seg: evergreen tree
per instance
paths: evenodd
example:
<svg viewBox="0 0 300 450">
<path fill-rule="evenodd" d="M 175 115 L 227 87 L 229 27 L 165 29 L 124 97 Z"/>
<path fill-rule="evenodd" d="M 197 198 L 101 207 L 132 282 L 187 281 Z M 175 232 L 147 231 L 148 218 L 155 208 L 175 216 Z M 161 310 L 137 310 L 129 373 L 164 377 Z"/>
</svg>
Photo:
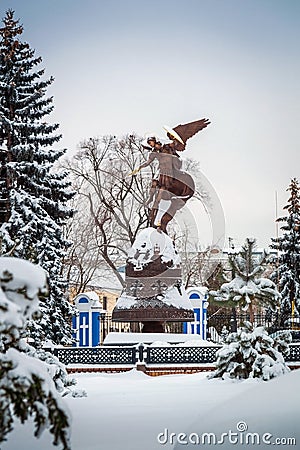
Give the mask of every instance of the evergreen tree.
<svg viewBox="0 0 300 450">
<path fill-rule="evenodd" d="M 236 276 L 228 283 L 224 283 L 218 291 L 209 291 L 213 301 L 217 302 L 226 306 L 240 306 L 245 311 L 249 310 L 250 316 L 250 321 L 253 322 L 253 302 L 258 302 L 273 309 L 277 306 L 279 298 L 279 294 L 274 283 L 270 280 L 260 276 L 264 271 L 264 266 L 267 261 L 267 254 L 265 250 L 259 259 L 254 253 L 256 240 L 248 238 L 240 251 L 229 254 L 229 262 L 232 272 Z"/>
<path fill-rule="evenodd" d="M 31 336 L 37 344 L 45 339 L 49 339 L 56 343 L 70 342 L 71 336 L 70 316 L 71 306 L 65 297 L 66 283 L 62 276 L 62 262 L 68 243 L 63 237 L 62 228 L 66 221 L 73 213 L 65 204 L 72 197 L 66 173 L 55 169 L 54 164 L 65 151 L 51 147 L 60 140 L 61 135 L 55 133 L 59 125 L 47 123 L 47 118 L 53 109 L 53 99 L 46 96 L 46 90 L 54 79 L 43 80 L 44 70 L 36 69 L 43 59 L 36 58 L 29 44 L 19 40 L 24 28 L 14 17 L 14 11 L 8 10 L 3 20 L 4 26 L 0 31 L 0 118 L 1 176 L 0 215 L 1 225 L 0 234 L 2 255 L 8 255 L 25 259 L 42 266 L 48 272 L 49 296 L 41 307 L 42 315 L 39 321 L 31 321 L 29 326 Z"/>
<path fill-rule="evenodd" d="M 0 259 L 0 393 L 0 444 L 7 439 L 7 435 L 14 429 L 14 423 L 17 418 L 23 423 L 31 417 L 34 423 L 35 436 L 40 436 L 44 429 L 48 428 L 54 439 L 54 445 L 62 444 L 64 450 L 70 450 L 69 433 L 70 417 L 59 393 L 63 391 L 66 380 L 64 368 L 56 362 L 46 353 L 40 350 L 38 355 L 22 340 L 24 327 L 27 321 L 39 308 L 39 296 L 47 291 L 45 271 L 39 267 L 20 259 L 6 257 Z"/>
<path fill-rule="evenodd" d="M 271 247 L 279 251 L 278 265 L 272 276 L 273 281 L 278 282 L 278 287 L 281 294 L 281 313 L 300 315 L 300 190 L 299 183 L 296 178 L 293 178 L 287 190 L 291 193 L 287 204 L 284 208 L 289 214 L 276 220 L 284 223 L 281 227 L 283 231 L 283 235 L 277 238 L 273 238 Z"/>
<path fill-rule="evenodd" d="M 242 379 L 251 378 L 260 378 L 265 381 L 287 373 L 289 369 L 284 360 L 284 356 L 289 354 L 289 344 L 292 339 L 289 331 L 284 331 L 274 339 L 271 338 L 263 327 L 258 327 L 254 328 L 250 322 L 245 322 L 244 326 L 238 329 L 237 333 L 230 333 L 227 337 L 224 345 L 217 353 L 216 369 L 208 378 L 226 377 Z"/>
</svg>

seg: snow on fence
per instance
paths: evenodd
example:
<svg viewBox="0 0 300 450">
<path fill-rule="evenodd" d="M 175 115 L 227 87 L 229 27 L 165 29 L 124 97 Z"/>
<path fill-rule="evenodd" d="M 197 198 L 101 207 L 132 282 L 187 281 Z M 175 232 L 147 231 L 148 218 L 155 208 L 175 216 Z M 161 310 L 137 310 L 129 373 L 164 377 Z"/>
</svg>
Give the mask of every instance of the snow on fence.
<svg viewBox="0 0 300 450">
<path fill-rule="evenodd" d="M 216 352 L 221 347 L 215 345 L 211 347 L 207 346 L 203 347 L 197 346 L 193 347 L 181 346 L 156 346 L 154 347 L 142 344 L 133 346 L 109 347 L 57 347 L 53 349 L 54 355 L 64 364 L 95 364 L 112 365 L 116 364 L 125 365 L 135 365 L 136 363 L 153 364 L 185 364 L 213 363 L 216 359 Z"/>
<path fill-rule="evenodd" d="M 54 355 L 58 357 L 59 361 L 67 365 L 98 365 L 111 366 L 118 365 L 133 366 L 138 363 L 150 366 L 155 365 L 172 365 L 201 364 L 214 363 L 216 360 L 216 352 L 222 347 L 218 345 L 201 347 L 202 346 L 180 346 L 176 345 L 162 346 L 152 346 L 141 344 L 133 346 L 87 347 L 57 347 L 53 349 Z M 300 343 L 292 343 L 290 346 L 290 353 L 287 359 L 287 363 L 300 363 Z"/>
<path fill-rule="evenodd" d="M 146 348 L 145 364 L 188 364 L 195 363 L 193 364 L 206 363 L 214 363 L 216 360 L 216 354 L 220 347 L 219 346 L 207 347 L 209 346 L 201 347 L 159 347 L 150 347 L 152 346 Z"/>
<path fill-rule="evenodd" d="M 253 324 L 255 327 L 260 326 L 264 326 L 271 337 L 276 337 L 281 331 L 288 330 L 291 334 L 294 342 L 300 342 L 300 325 L 295 318 L 290 314 L 282 314 L 280 315 L 276 312 L 270 311 L 266 313 L 255 313 L 253 319 Z M 216 313 L 208 316 L 207 325 L 207 339 L 217 343 L 222 343 L 226 334 L 227 333 L 235 331 L 242 326 L 245 321 L 249 321 L 250 317 L 248 313 L 240 313 L 236 314 L 230 313 Z"/>
<path fill-rule="evenodd" d="M 73 347 L 72 348 L 66 347 L 58 347 L 54 348 L 53 353 L 59 360 L 61 362 L 66 365 L 71 364 L 96 364 L 113 365 L 117 364 L 128 365 L 134 365 L 137 361 L 137 351 L 135 347 L 127 347 Z"/>
</svg>

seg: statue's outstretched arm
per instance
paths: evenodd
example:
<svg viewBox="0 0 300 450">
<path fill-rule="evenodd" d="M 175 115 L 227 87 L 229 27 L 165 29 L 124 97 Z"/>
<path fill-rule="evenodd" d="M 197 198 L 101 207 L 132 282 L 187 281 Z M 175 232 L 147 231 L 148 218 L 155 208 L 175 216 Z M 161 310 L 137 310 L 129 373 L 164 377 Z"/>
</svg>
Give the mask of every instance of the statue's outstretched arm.
<svg viewBox="0 0 300 450">
<path fill-rule="evenodd" d="M 146 167 L 150 165 L 154 160 L 156 156 L 155 152 L 151 152 L 147 161 L 140 166 L 136 169 L 132 171 L 129 175 L 134 175 L 138 173 L 141 169 Z"/>
</svg>

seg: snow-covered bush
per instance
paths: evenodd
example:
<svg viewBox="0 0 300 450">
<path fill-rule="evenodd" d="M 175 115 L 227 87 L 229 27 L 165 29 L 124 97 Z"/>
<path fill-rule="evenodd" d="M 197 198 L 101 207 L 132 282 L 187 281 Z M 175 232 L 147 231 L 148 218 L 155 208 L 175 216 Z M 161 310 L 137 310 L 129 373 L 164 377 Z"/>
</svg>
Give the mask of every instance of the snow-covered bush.
<svg viewBox="0 0 300 450">
<path fill-rule="evenodd" d="M 254 305 L 259 304 L 263 306 L 268 307 L 275 311 L 279 303 L 280 295 L 274 282 L 261 276 L 264 272 L 266 263 L 268 260 L 268 255 L 265 250 L 258 259 L 255 253 L 256 241 L 252 238 L 247 238 L 245 243 L 240 250 L 229 254 L 229 262 L 233 276 L 232 280 L 223 284 L 218 291 L 210 291 L 210 299 L 220 305 L 234 307 L 238 306 L 244 311 L 249 311 L 250 321 L 253 322 L 254 312 Z"/>
<path fill-rule="evenodd" d="M 228 338 L 229 332 L 229 331 L 225 325 L 222 328 L 220 336 L 220 339 L 222 343 L 225 343 L 227 338 Z"/>
<path fill-rule="evenodd" d="M 254 328 L 250 322 L 245 322 L 244 326 L 238 329 L 237 333 L 230 333 L 226 339 L 226 343 L 217 353 L 216 370 L 208 378 L 223 377 L 236 378 L 240 379 L 253 378 L 260 378 L 265 381 L 288 372 L 289 370 L 284 360 L 284 356 L 288 355 L 289 351 L 289 344 L 292 339 L 290 333 L 285 331 L 274 339 L 270 337 L 264 327 L 258 327 Z"/>
<path fill-rule="evenodd" d="M 63 382 L 60 378 L 59 367 L 56 363 L 52 365 L 53 372 L 49 371 L 50 364 L 46 364 L 47 354 L 37 356 L 36 351 L 26 344 L 23 340 L 23 333 L 28 319 L 38 312 L 39 304 L 39 296 L 45 294 L 47 290 L 45 270 L 26 261 L 3 256 L 0 260 L 0 343 L 1 347 L 0 358 L 0 442 L 7 440 L 7 435 L 13 428 L 14 419 L 18 418 L 22 423 L 32 416 L 35 424 L 35 435 L 39 436 L 46 427 L 54 436 L 54 445 L 62 444 L 64 450 L 70 450 L 68 432 L 70 421 L 69 415 L 58 391 L 62 390 Z"/>
<path fill-rule="evenodd" d="M 29 345 L 25 341 L 19 343 L 18 349 L 25 353 L 29 356 L 36 358 L 45 363 L 48 372 L 55 384 L 56 389 L 63 396 L 67 395 L 72 392 L 73 397 L 73 389 L 71 390 L 69 386 L 73 386 L 77 383 L 75 378 L 69 376 L 66 370 L 65 365 L 60 362 L 58 358 L 51 353 L 41 348 L 37 349 Z"/>
</svg>

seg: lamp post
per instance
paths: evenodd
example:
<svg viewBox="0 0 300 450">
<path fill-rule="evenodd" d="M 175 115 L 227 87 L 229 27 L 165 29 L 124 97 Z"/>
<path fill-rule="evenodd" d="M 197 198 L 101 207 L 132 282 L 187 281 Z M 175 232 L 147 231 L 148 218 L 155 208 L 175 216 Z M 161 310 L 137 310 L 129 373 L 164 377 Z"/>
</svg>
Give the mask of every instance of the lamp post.
<svg viewBox="0 0 300 450">
<path fill-rule="evenodd" d="M 99 315 L 100 325 L 100 345 L 102 345 L 105 337 L 105 322 L 106 310 L 101 310 Z"/>
</svg>

